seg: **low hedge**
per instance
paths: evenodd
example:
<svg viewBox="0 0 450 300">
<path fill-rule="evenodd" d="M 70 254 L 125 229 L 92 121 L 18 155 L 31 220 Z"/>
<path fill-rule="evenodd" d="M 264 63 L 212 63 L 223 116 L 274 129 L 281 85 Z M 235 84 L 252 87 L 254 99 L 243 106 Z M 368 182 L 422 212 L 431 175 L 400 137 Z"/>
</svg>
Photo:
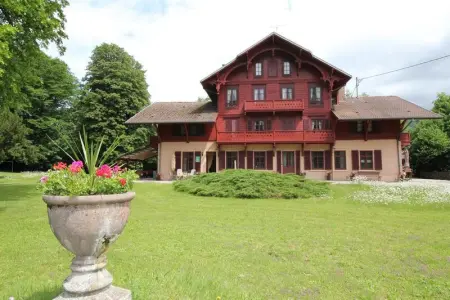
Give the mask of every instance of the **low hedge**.
<svg viewBox="0 0 450 300">
<path fill-rule="evenodd" d="M 174 182 L 173 186 L 176 191 L 183 192 L 199 196 L 225 197 L 246 198 L 286 198 L 284 199 L 318 197 L 328 195 L 330 191 L 328 183 L 308 180 L 301 176 L 293 174 L 281 174 L 272 172 L 268 172 L 249 170 L 227 170 L 217 173 L 206 173 L 198 175 L 182 180 Z"/>
</svg>

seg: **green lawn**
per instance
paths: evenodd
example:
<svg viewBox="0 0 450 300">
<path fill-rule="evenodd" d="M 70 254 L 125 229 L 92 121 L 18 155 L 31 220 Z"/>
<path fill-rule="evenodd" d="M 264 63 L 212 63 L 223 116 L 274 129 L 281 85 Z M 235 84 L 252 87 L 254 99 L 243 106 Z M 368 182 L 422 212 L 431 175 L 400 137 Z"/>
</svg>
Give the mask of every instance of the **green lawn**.
<svg viewBox="0 0 450 300">
<path fill-rule="evenodd" d="M 114 284 L 133 290 L 133 299 L 215 299 L 219 296 L 223 299 L 295 299 L 304 298 L 337 299 L 384 299 L 431 298 L 450 299 L 450 205 L 416 205 L 396 204 L 388 205 L 366 204 L 347 200 L 349 193 L 361 187 L 344 185 L 333 186 L 333 197 L 328 199 L 256 200 L 205 198 L 176 193 L 170 185 L 142 183 L 136 185 L 137 198 L 132 202 L 132 212 L 124 233 L 108 252 L 108 269 L 114 275 Z M 47 300 L 59 294 L 63 279 L 68 275 L 71 256 L 57 241 L 49 228 L 45 206 L 35 188 L 36 178 L 0 178 L 0 300 L 13 295 L 17 299 Z"/>
</svg>

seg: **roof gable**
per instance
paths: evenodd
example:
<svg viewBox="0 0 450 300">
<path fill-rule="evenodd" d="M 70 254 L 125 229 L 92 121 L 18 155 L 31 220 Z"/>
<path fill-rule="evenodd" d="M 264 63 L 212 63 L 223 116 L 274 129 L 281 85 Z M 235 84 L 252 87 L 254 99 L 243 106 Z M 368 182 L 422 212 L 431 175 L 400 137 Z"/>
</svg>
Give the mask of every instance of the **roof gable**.
<svg viewBox="0 0 450 300">
<path fill-rule="evenodd" d="M 243 59 L 246 61 L 248 57 L 247 58 L 247 54 L 258 47 L 269 41 L 274 45 L 291 48 L 289 52 L 297 57 L 301 61 L 314 63 L 318 63 L 329 69 L 328 72 L 336 72 L 343 76 L 347 78 L 347 80 L 351 78 L 350 74 L 342 70 L 327 62 L 312 54 L 310 50 L 294 42 L 275 32 L 273 32 L 268 35 L 251 46 L 244 50 L 236 56 L 236 58 L 224 65 L 207 76 L 201 80 L 201 84 L 212 78 L 215 78 L 217 74 L 224 71 L 235 63 Z M 277 50 L 283 50 L 281 47 Z M 276 51 L 276 47 L 271 47 L 274 48 Z"/>
</svg>

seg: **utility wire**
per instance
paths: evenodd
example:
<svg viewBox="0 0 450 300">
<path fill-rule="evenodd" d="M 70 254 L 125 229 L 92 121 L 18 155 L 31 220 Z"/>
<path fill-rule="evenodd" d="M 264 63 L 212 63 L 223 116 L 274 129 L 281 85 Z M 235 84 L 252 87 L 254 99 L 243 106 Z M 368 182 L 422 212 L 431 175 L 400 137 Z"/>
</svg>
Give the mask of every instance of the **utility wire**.
<svg viewBox="0 0 450 300">
<path fill-rule="evenodd" d="M 367 79 L 384 75 L 396 72 L 414 67 L 432 62 L 450 57 L 450 53 L 449 55 L 442 56 L 437 58 L 422 62 L 412 65 L 386 72 L 369 76 L 361 78 L 356 77 L 356 82 L 354 92 L 356 89 L 356 96 L 359 97 L 358 88 L 360 83 L 365 79 Z M 352 91 L 352 95 L 353 97 L 353 93 Z"/>
<path fill-rule="evenodd" d="M 359 78 L 359 81 L 363 81 L 361 80 L 366 79 L 370 78 L 384 75 L 399 71 L 410 68 L 414 67 L 428 63 L 442 59 L 450 57 L 450 53 L 449 55 L 447 55 L 433 59 L 423 62 L 405 67 L 398 69 L 382 73 L 374 75 L 361 78 Z"/>
</svg>

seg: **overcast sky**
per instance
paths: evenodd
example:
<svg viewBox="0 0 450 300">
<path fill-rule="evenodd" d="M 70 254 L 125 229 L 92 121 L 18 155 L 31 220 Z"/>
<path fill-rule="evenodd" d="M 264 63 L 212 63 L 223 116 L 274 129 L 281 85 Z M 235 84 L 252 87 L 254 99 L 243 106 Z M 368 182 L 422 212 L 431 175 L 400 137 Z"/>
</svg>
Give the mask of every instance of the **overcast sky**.
<svg viewBox="0 0 450 300">
<path fill-rule="evenodd" d="M 71 0 L 70 5 L 66 10 L 68 39 L 66 43 L 67 51 L 62 58 L 77 77 L 82 78 L 93 48 L 102 43 L 116 43 L 141 62 L 146 70 L 152 101 L 194 101 L 199 96 L 206 96 L 199 82 L 204 77 L 234 58 L 238 53 L 278 28 L 279 33 L 312 51 L 315 55 L 352 74 L 353 78 L 346 87 L 353 91 L 355 77 L 364 77 L 442 56 L 450 53 L 450 1 L 416 1 L 390 0 L 366 1 L 357 0 L 323 1 L 277 0 L 220 0 Z M 360 86 L 360 91 L 373 95 L 397 95 L 430 109 L 437 92 L 450 92 L 450 58 L 404 71 L 363 81 Z M 50 49 L 51 54 L 57 53 Z"/>
</svg>

